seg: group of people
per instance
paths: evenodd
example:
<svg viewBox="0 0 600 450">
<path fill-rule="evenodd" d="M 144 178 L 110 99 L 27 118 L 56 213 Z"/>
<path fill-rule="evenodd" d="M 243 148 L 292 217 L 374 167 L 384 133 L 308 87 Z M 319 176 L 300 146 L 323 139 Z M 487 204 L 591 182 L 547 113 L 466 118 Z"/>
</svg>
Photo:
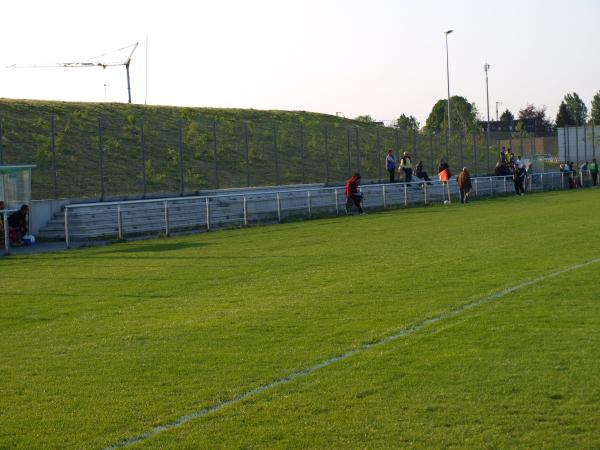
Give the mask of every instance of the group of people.
<svg viewBox="0 0 600 450">
<path fill-rule="evenodd" d="M 598 177 L 599 169 L 595 157 L 590 164 L 587 160 L 579 166 L 579 181 L 577 175 L 578 172 L 573 161 L 567 161 L 559 166 L 561 171 L 566 177 L 566 182 L 569 188 L 577 188 L 583 181 L 583 177 L 589 174 L 592 180 L 592 186 L 598 186 Z"/>
<path fill-rule="evenodd" d="M 494 171 L 494 176 L 503 176 L 512 178 L 516 195 L 524 195 L 525 191 L 525 182 L 534 172 L 533 164 L 531 163 L 526 164 L 520 155 L 515 155 L 510 147 L 508 150 L 504 147 L 501 148 L 499 161 L 496 164 Z"/>
<path fill-rule="evenodd" d="M 403 173 L 404 178 L 404 182 L 409 183 L 413 181 L 413 177 L 428 184 L 432 184 L 432 181 L 425 170 L 423 161 L 419 160 L 414 167 L 408 152 L 404 152 L 399 162 L 398 166 L 393 152 L 390 148 L 387 153 L 385 161 L 386 170 L 388 171 L 390 183 L 396 183 L 395 172 Z M 345 188 L 345 195 L 346 199 L 345 208 L 346 213 L 348 213 L 353 204 L 361 215 L 366 214 L 362 207 L 362 194 L 359 188 L 361 177 L 360 173 L 355 173 L 346 181 Z M 465 166 L 457 177 L 457 181 L 461 197 L 461 203 L 467 203 L 471 187 L 471 181 L 468 169 Z M 449 165 L 445 159 L 441 159 L 438 169 L 438 177 L 441 183 L 447 185 L 451 175 Z"/>
<path fill-rule="evenodd" d="M 28 234 L 28 222 L 29 206 L 24 204 L 19 210 L 13 212 L 9 215 L 7 220 L 8 224 L 8 229 L 10 244 L 13 246 L 19 246 L 23 245 L 23 237 Z M 4 212 L 7 209 L 4 201 L 0 201 L 0 236 L 4 242 L 5 223 L 4 222 Z"/>
<path fill-rule="evenodd" d="M 419 160 L 416 165 L 413 166 L 409 152 L 404 152 L 397 167 L 396 157 L 391 149 L 387 152 L 385 162 L 386 170 L 389 172 L 389 183 L 396 183 L 396 172 L 403 174 L 404 182 L 408 183 L 412 182 L 414 177 L 421 181 L 425 181 L 430 185 L 432 180 L 428 177 L 428 173 L 424 170 L 424 164 L 422 160 Z M 438 168 L 438 173 L 441 173 L 443 170 L 448 169 L 448 165 L 446 161 L 442 159 Z"/>
</svg>

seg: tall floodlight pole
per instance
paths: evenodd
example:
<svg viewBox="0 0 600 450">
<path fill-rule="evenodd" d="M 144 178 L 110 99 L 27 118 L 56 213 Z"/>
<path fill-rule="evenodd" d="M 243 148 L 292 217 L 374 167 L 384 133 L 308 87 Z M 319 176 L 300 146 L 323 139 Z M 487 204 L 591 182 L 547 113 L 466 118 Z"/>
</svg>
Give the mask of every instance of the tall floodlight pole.
<svg viewBox="0 0 600 450">
<path fill-rule="evenodd" d="M 499 111 L 498 106 L 502 104 L 503 104 L 503 102 L 497 101 L 495 102 L 496 106 L 496 121 L 499 121 Z"/>
<path fill-rule="evenodd" d="M 487 108 L 487 137 L 486 135 L 488 152 L 489 155 L 490 137 L 490 118 L 489 97 L 488 72 L 490 68 L 490 66 L 487 62 L 484 64 L 484 68 L 486 79 L 486 86 Z"/>
<path fill-rule="evenodd" d="M 445 33 L 446 46 L 447 66 L 447 92 L 448 96 L 447 100 L 448 118 L 448 131 L 452 130 L 451 129 L 451 123 L 450 118 L 451 120 L 450 105 L 450 92 L 449 69 L 449 63 L 448 40 L 448 35 L 452 33 L 455 30 L 447 30 Z"/>
</svg>

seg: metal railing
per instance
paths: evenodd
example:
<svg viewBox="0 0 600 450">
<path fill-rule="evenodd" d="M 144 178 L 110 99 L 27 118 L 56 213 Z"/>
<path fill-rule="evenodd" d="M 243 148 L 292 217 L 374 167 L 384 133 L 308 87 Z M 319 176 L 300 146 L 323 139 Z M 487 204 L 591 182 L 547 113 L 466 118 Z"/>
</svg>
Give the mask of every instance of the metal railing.
<svg viewBox="0 0 600 450">
<path fill-rule="evenodd" d="M 279 190 L 225 194 L 206 196 L 197 196 L 67 205 L 64 209 L 65 242 L 68 249 L 73 239 L 115 238 L 122 240 L 129 236 L 155 236 L 159 234 L 168 236 L 174 232 L 190 232 L 232 227 L 248 226 L 252 224 L 275 223 L 290 220 L 339 215 L 344 213 L 344 187 L 305 188 L 303 189 Z M 457 182 L 453 179 L 447 183 L 419 180 L 408 183 L 369 184 L 361 186 L 363 197 L 363 209 L 384 209 L 449 202 L 458 197 Z M 511 176 L 472 177 L 471 197 L 491 197 L 515 192 Z M 569 188 L 568 174 L 557 172 L 530 174 L 524 182 L 527 193 Z"/>
</svg>

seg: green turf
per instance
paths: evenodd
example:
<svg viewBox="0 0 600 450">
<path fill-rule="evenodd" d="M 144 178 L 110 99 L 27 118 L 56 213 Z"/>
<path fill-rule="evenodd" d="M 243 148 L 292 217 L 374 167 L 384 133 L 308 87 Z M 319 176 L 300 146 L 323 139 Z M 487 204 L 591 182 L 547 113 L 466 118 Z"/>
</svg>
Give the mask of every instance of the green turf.
<svg viewBox="0 0 600 450">
<path fill-rule="evenodd" d="M 102 448 L 285 376 L 506 287 L 600 256 L 597 206 L 600 194 L 592 190 L 503 198 L 464 205 L 401 210 L 366 216 L 321 220 L 125 244 L 46 255 L 0 259 L 2 278 L 0 365 L 0 448 Z M 389 344 L 368 350 L 317 372 L 147 440 L 140 447 L 408 447 L 598 447 L 598 324 L 600 318 L 594 286 L 598 284 L 598 264 L 520 290 Z"/>
</svg>

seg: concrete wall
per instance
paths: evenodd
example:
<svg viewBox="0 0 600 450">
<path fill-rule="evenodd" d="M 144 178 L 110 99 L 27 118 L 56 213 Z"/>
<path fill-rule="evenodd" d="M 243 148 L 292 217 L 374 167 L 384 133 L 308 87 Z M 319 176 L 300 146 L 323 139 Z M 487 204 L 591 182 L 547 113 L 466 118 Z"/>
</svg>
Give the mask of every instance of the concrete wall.
<svg viewBox="0 0 600 450">
<path fill-rule="evenodd" d="M 562 162 L 568 160 L 577 163 L 585 161 L 591 161 L 592 158 L 600 158 L 600 126 L 590 127 L 582 127 L 567 127 L 558 129 L 558 138 L 559 157 Z"/>
</svg>

